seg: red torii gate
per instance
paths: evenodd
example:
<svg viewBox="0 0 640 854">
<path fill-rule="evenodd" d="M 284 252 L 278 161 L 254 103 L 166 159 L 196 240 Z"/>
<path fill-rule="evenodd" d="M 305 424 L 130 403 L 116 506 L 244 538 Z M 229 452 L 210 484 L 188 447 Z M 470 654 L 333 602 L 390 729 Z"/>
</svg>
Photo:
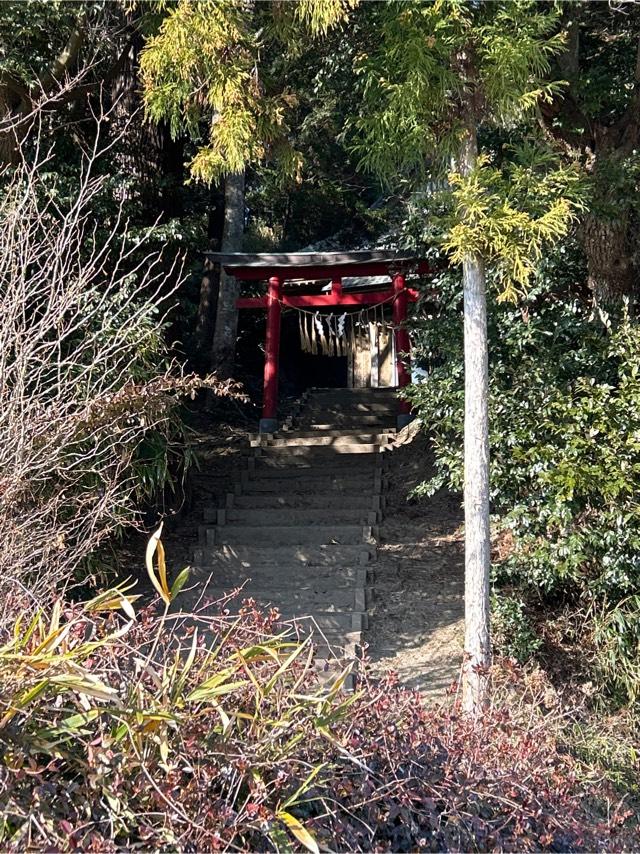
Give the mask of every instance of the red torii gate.
<svg viewBox="0 0 640 854">
<path fill-rule="evenodd" d="M 406 325 L 408 303 L 417 300 L 418 292 L 406 286 L 406 273 L 430 273 L 428 263 L 408 252 L 374 251 L 269 254 L 206 253 L 211 262 L 221 264 L 228 274 L 245 281 L 268 281 L 267 295 L 241 298 L 236 303 L 239 309 L 266 309 L 266 332 L 262 415 L 259 428 L 261 432 L 273 432 L 277 431 L 278 378 L 281 314 L 283 307 L 307 309 L 329 307 L 374 305 L 393 299 L 392 314 L 394 329 L 398 387 L 403 387 L 410 383 L 410 373 L 406 364 L 410 350 L 410 340 Z M 343 290 L 343 277 L 373 277 L 388 276 L 391 280 L 390 285 L 370 290 Z M 313 282 L 329 280 L 331 284 L 330 292 L 297 294 L 285 291 L 286 282 Z M 410 420 L 410 407 L 405 401 L 399 401 L 398 425 L 402 426 Z M 407 353 L 406 361 L 400 356 Z"/>
</svg>

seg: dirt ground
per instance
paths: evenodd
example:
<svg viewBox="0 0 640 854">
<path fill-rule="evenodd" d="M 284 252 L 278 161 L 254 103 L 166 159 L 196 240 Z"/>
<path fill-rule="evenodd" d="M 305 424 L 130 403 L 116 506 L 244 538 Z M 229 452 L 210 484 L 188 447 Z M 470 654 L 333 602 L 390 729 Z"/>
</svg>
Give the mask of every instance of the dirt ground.
<svg viewBox="0 0 640 854">
<path fill-rule="evenodd" d="M 464 551 L 461 526 L 462 514 L 459 498 L 442 492 L 429 499 L 406 499 L 412 487 L 428 477 L 432 470 L 428 440 L 419 434 L 412 442 L 394 451 L 388 465 L 390 485 L 387 510 L 381 527 L 377 562 L 373 564 L 374 600 L 370 609 L 370 630 L 367 634 L 368 650 L 374 674 L 390 669 L 396 672 L 401 683 L 418 690 L 430 699 L 439 700 L 458 678 L 462 652 L 463 634 Z"/>
</svg>

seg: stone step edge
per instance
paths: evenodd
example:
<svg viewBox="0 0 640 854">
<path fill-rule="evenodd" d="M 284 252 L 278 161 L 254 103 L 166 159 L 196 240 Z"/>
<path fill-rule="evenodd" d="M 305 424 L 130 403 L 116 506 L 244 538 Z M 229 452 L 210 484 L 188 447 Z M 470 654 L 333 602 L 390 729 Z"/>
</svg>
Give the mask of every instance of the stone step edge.
<svg viewBox="0 0 640 854">
<path fill-rule="evenodd" d="M 254 449 L 258 454 L 266 459 L 270 457 L 303 456 L 319 459 L 325 459 L 329 456 L 328 451 L 332 451 L 335 457 L 349 454 L 363 456 L 380 454 L 386 446 L 378 443 L 368 443 L 356 444 L 347 443 L 335 445 L 285 445 L 264 444 Z"/>
<path fill-rule="evenodd" d="M 220 509 L 232 510 L 233 509 L 281 509 L 285 511 L 296 509 L 318 509 L 316 508 L 295 508 L 284 505 L 278 505 L 271 508 L 258 507 L 256 508 L 237 507 L 235 499 L 240 497 L 245 498 L 255 497 L 255 493 L 250 495 L 241 491 L 226 492 L 224 508 L 204 508 L 204 514 L 211 514 L 219 512 Z M 369 511 L 382 514 L 387 505 L 387 497 L 379 492 L 371 495 Z M 327 492 L 327 499 L 334 499 L 330 502 L 335 509 L 337 496 L 331 492 Z M 273 498 L 276 503 L 280 496 L 274 492 Z M 306 493 L 290 493 L 290 495 L 295 495 L 302 496 Z M 323 494 L 318 490 L 313 490 L 314 495 Z M 205 518 L 205 521 L 210 521 Z"/>
<path fill-rule="evenodd" d="M 368 615 L 367 611 L 346 610 L 337 612 L 327 611 L 317 609 L 293 616 L 288 612 L 281 618 L 286 622 L 297 625 L 303 631 L 310 629 L 321 636 L 329 632 L 362 632 L 368 630 Z M 323 619 L 331 619 L 338 623 L 343 619 L 348 625 L 335 625 L 331 627 L 323 628 L 322 623 Z M 281 608 L 277 602 L 272 607 L 281 612 Z M 243 600 L 238 597 L 238 606 Z M 254 597 L 246 596 L 245 599 Z"/>
<path fill-rule="evenodd" d="M 321 437 L 330 438 L 353 437 L 364 435 L 388 436 L 393 437 L 398 433 L 397 428 L 393 426 L 387 427 L 373 425 L 373 427 L 362 426 L 340 428 L 342 426 L 321 428 L 321 427 L 291 429 L 286 431 L 286 435 L 280 435 L 283 431 L 256 433 L 248 433 L 249 443 L 255 442 L 259 443 L 264 440 L 272 440 L 280 438 L 292 439 L 297 438 L 312 438 Z"/>
<path fill-rule="evenodd" d="M 387 463 L 382 451 L 378 453 L 366 455 L 362 453 L 358 453 L 352 454 L 351 462 L 356 469 L 367 468 L 377 470 L 386 468 Z M 274 459 L 269 455 L 264 453 L 264 449 L 260 447 L 247 447 L 242 454 L 242 465 L 239 471 L 253 471 L 257 468 L 256 463 L 265 463 L 270 459 Z M 326 455 L 316 457 L 320 464 L 326 460 Z M 349 461 L 342 459 L 338 462 L 338 466 L 344 468 L 344 464 Z M 302 466 L 294 465 L 293 468 L 299 468 Z M 277 454 L 276 458 L 283 456 L 282 454 Z M 388 443 L 392 448 L 394 443 Z M 339 454 L 342 458 L 347 455 Z M 390 446 L 380 446 L 385 448 Z M 324 447 L 320 445 L 320 450 Z"/>
<path fill-rule="evenodd" d="M 205 592 L 209 589 L 208 583 L 211 579 L 218 581 L 221 574 L 232 572 L 237 576 L 241 569 L 246 569 L 246 580 L 262 580 L 261 575 L 268 571 L 269 576 L 273 574 L 273 565 L 263 566 L 257 577 L 251 574 L 256 567 L 243 568 L 230 568 L 223 565 L 202 563 L 192 565 L 191 580 L 196 576 L 208 576 Z M 368 598 L 373 601 L 373 589 L 368 569 L 362 565 L 351 567 L 340 567 L 340 570 L 348 569 L 355 571 L 355 578 L 345 579 L 342 584 L 336 584 L 336 577 L 332 582 L 337 589 L 345 590 L 352 589 L 365 589 L 369 594 Z M 286 565 L 278 564 L 278 571 L 281 575 L 285 571 L 294 573 L 301 568 L 296 565 Z M 231 590 L 236 589 L 231 582 L 224 582 L 225 587 L 228 583 Z M 298 589 L 306 590 L 304 582 Z M 279 589 L 277 584 L 273 589 Z M 288 584 L 287 589 L 292 585 Z"/>
<path fill-rule="evenodd" d="M 233 558 L 228 558 L 222 561 L 218 560 L 206 559 L 204 555 L 208 547 L 201 545 L 192 548 L 192 565 L 214 568 L 224 566 L 229 567 L 234 565 L 230 562 Z M 358 566 L 364 566 L 376 560 L 377 550 L 374 544 L 363 543 L 355 546 L 345 546 L 357 549 Z M 323 562 L 315 563 L 309 560 L 304 559 L 290 564 L 284 564 L 280 563 L 276 565 L 297 566 L 310 568 L 319 567 L 331 567 L 335 564 Z M 260 546 L 260 551 L 268 549 L 296 548 L 289 546 Z M 266 568 L 276 564 L 268 562 L 261 565 Z M 215 548 L 224 548 L 224 545 L 213 547 Z M 242 562 L 243 558 L 238 558 L 238 562 Z M 346 547 L 338 545 L 337 548 Z M 316 547 L 321 550 L 321 545 Z"/>
<path fill-rule="evenodd" d="M 352 434 L 344 437 L 323 435 L 319 433 L 318 436 L 298 436 L 293 432 L 289 435 L 282 435 L 268 434 L 273 437 L 269 439 L 265 433 L 262 438 L 250 440 L 250 447 L 268 450 L 287 448 L 301 448 L 317 450 L 333 450 L 337 453 L 342 453 L 339 448 L 387 446 L 393 442 L 395 438 L 393 434 L 370 433 Z M 379 453 L 373 450 L 362 453 Z M 358 441 L 364 436 L 366 440 Z M 340 441 L 342 437 L 346 441 Z"/>
<path fill-rule="evenodd" d="M 236 524 L 249 527 L 269 528 L 271 523 L 267 522 L 263 525 L 252 523 L 244 523 L 240 520 L 235 519 L 229 522 L 228 517 L 229 511 L 233 508 L 219 508 L 214 511 L 205 509 L 203 514 L 205 523 L 213 524 L 217 527 L 222 527 L 228 524 Z M 381 520 L 381 512 L 374 510 L 364 511 L 354 526 L 360 524 L 365 527 L 375 528 Z M 282 523 L 277 527 L 294 527 L 298 525 L 294 516 L 289 523 L 285 517 L 290 516 L 299 508 L 286 508 Z M 259 514 L 267 508 L 237 508 L 233 512 L 242 513 Z M 306 509 L 300 508 L 301 512 L 309 513 L 318 510 L 318 514 L 330 512 L 314 508 Z M 339 511 L 333 511 L 334 524 L 339 515 Z M 279 508 L 273 508 L 274 512 Z"/>
<path fill-rule="evenodd" d="M 335 536 L 330 532 L 337 528 L 347 528 L 360 529 L 362 540 L 355 543 L 337 543 L 337 545 L 358 545 L 362 543 L 373 543 L 377 542 L 379 534 L 377 526 L 353 524 L 339 525 L 314 525 L 314 530 L 326 528 L 327 542 L 307 543 L 307 547 L 314 545 L 333 545 L 331 541 Z M 242 525 L 237 523 L 222 525 L 226 534 L 234 533 L 233 528 L 254 529 L 257 536 L 266 531 L 282 530 L 283 534 L 289 534 L 295 526 L 280 525 L 276 526 Z M 209 546 L 220 545 L 216 541 L 217 525 L 200 525 L 198 529 L 199 541 L 202 545 Z M 305 547 L 305 543 L 294 543 L 293 546 Z M 263 548 L 266 544 L 260 542 L 257 548 Z M 285 546 L 290 544 L 284 542 Z"/>
<path fill-rule="evenodd" d="M 260 597 L 268 601 L 268 597 L 273 593 L 291 592 L 292 584 L 273 583 L 268 586 L 253 587 L 250 583 L 252 578 L 248 576 L 244 583 L 234 586 L 226 584 L 206 585 L 206 596 L 219 596 L 224 599 L 233 594 L 233 599 L 252 598 Z M 373 601 L 374 588 L 370 586 L 355 586 L 352 582 L 350 585 L 340 586 L 334 584 L 332 588 L 343 593 L 351 592 L 353 596 L 353 603 L 349 608 L 355 612 L 366 612 Z M 295 592 L 302 593 L 314 592 L 317 587 L 310 585 L 299 585 L 295 584 Z M 260 579 L 263 585 L 267 579 Z"/>
<path fill-rule="evenodd" d="M 268 472 L 270 477 L 277 479 L 277 475 L 272 474 L 272 472 L 289 472 L 284 477 L 293 477 L 302 473 L 308 475 L 307 468 L 318 472 L 316 476 L 323 477 L 334 477 L 349 478 L 351 474 L 360 477 L 367 477 L 372 474 L 377 480 L 387 476 L 381 454 L 374 465 L 369 464 L 365 467 L 360 466 L 354 467 L 356 472 L 337 466 L 337 474 L 327 473 L 327 466 L 302 466 L 296 465 L 283 467 L 275 466 L 257 466 L 256 463 L 266 461 L 268 457 L 257 456 L 253 458 L 248 458 L 246 468 L 240 470 L 240 483 L 246 482 L 251 479 L 258 479 L 262 473 Z"/>
<path fill-rule="evenodd" d="M 345 484 L 335 480 L 330 483 L 318 483 L 317 479 L 308 480 L 303 484 L 296 484 L 293 478 L 260 478 L 249 482 L 234 484 L 233 494 L 239 497 L 266 496 L 279 497 L 281 494 L 278 489 L 274 488 L 273 484 L 280 486 L 291 496 L 325 495 L 328 501 L 340 497 L 348 499 L 349 495 L 361 495 L 363 491 L 368 492 L 372 497 L 380 495 L 386 498 L 386 494 L 389 489 L 389 484 L 383 483 L 377 487 L 367 482 L 360 482 L 348 489 Z"/>
</svg>

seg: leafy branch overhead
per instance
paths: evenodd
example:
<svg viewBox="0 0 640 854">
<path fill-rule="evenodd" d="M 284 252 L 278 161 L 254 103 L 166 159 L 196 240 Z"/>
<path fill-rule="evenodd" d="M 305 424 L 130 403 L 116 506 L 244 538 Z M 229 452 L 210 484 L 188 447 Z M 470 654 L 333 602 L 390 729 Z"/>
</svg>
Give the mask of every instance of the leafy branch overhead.
<svg viewBox="0 0 640 854">
<path fill-rule="evenodd" d="M 207 0 L 196 4 L 181 0 L 163 19 L 156 35 L 149 39 L 141 58 L 141 66 L 147 115 L 154 122 L 168 120 L 174 138 L 186 131 L 198 144 L 198 149 L 189 166 L 193 178 L 210 183 L 226 174 L 242 172 L 246 165 L 269 159 L 276 161 L 284 173 L 296 178 L 301 167 L 300 156 L 290 144 L 287 115 L 297 102 L 295 93 L 261 74 L 263 54 L 279 33 L 295 28 L 314 36 L 322 35 L 334 24 L 342 20 L 355 0 L 326 0 L 252 7 L 238 0 Z"/>
<path fill-rule="evenodd" d="M 585 188 L 576 169 L 563 166 L 547 151 L 526 144 L 512 150 L 510 158 L 497 166 L 489 155 L 480 156 L 476 167 L 468 177 L 452 171 L 448 177 L 451 190 L 451 207 L 442 244 L 454 264 L 461 264 L 467 251 L 477 252 L 495 269 L 499 300 L 514 300 L 527 291 L 545 247 L 565 237 L 583 204 Z"/>
<path fill-rule="evenodd" d="M 461 264 L 466 253 L 477 253 L 498 269 L 502 298 L 511 299 L 525 290 L 544 245 L 565 235 L 575 218 L 582 197 L 576 171 L 563 166 L 539 145 L 526 144 L 501 166 L 486 154 L 464 178 L 457 159 L 465 129 L 462 117 L 467 102 L 480 129 L 521 127 L 540 102 L 549 101 L 562 89 L 562 81 L 548 80 L 553 56 L 563 49 L 563 34 L 557 31 L 559 13 L 530 2 L 468 4 L 444 0 L 431 4 L 380 4 L 374 12 L 381 35 L 377 49 L 359 59 L 363 109 L 351 124 L 362 167 L 390 182 L 400 174 L 409 175 L 417 188 L 453 169 L 448 176 L 451 212 L 443 245 L 453 263 Z"/>
</svg>

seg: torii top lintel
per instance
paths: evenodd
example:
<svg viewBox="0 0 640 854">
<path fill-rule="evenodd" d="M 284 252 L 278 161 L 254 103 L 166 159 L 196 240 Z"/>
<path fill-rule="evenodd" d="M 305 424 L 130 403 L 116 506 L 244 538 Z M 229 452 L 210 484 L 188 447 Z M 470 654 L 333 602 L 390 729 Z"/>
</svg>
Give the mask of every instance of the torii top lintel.
<svg viewBox="0 0 640 854">
<path fill-rule="evenodd" d="M 277 277 L 283 281 L 301 279 L 308 281 L 347 276 L 352 277 L 390 275 L 398 271 L 424 273 L 429 271 L 429 266 L 425 261 L 406 251 L 378 250 L 348 252 L 311 252 L 246 254 L 242 253 L 206 253 L 211 262 L 222 264 L 227 273 L 243 280 L 265 280 L 272 277 Z"/>
<path fill-rule="evenodd" d="M 406 251 L 378 250 L 348 252 L 312 252 L 247 254 L 243 253 L 206 253 L 211 262 L 220 264 L 228 274 L 245 281 L 277 281 L 279 286 L 296 281 L 310 282 L 329 279 L 332 283 L 331 293 L 297 295 L 280 293 L 280 299 L 283 305 L 292 307 L 353 306 L 373 304 L 385 299 L 389 293 L 389 286 L 377 285 L 375 291 L 365 290 L 360 286 L 342 291 L 342 278 L 351 278 L 388 276 L 392 278 L 401 274 L 403 278 L 408 273 L 428 273 L 431 269 L 427 262 Z M 238 308 L 263 308 L 267 306 L 268 297 L 241 297 L 237 302 Z M 418 293 L 408 288 L 406 292 L 409 300 L 414 302 Z"/>
</svg>

